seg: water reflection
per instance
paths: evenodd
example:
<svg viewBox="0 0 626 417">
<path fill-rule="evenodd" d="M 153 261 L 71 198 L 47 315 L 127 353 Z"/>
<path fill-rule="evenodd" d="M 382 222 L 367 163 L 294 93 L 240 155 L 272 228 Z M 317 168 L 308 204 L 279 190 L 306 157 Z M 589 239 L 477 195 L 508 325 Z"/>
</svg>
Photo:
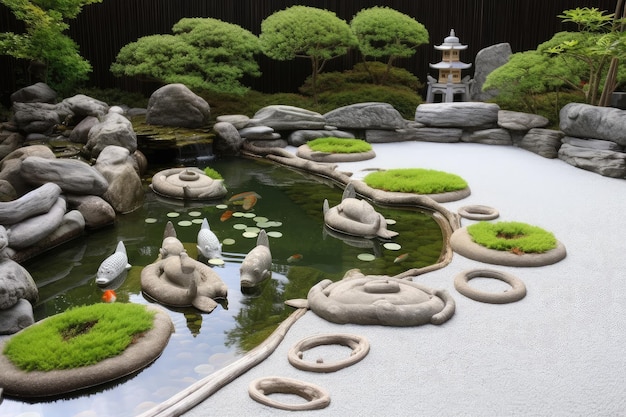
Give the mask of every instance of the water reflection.
<svg viewBox="0 0 626 417">
<path fill-rule="evenodd" d="M 355 243 L 327 235 L 323 224 L 322 205 L 325 198 L 333 206 L 341 200 L 342 190 L 314 177 L 265 162 L 239 159 L 215 159 L 209 165 L 222 174 L 229 192 L 223 201 L 207 203 L 174 201 L 161 198 L 148 191 L 143 208 L 119 218 L 115 225 L 92 233 L 67 244 L 24 265 L 39 285 L 40 300 L 34 309 L 37 320 L 64 311 L 69 307 L 100 302 L 103 289 L 95 284 L 95 274 L 101 262 L 114 251 L 119 241 L 124 241 L 132 268 L 116 290 L 117 302 L 154 303 L 141 293 L 140 269 L 156 260 L 167 221 L 172 221 L 178 237 L 192 256 L 197 256 L 196 239 L 200 224 L 194 220 L 207 218 L 213 231 L 221 240 L 232 239 L 232 244 L 223 246 L 225 265 L 214 267 L 229 289 L 227 301 L 208 315 L 191 308 L 167 309 L 176 330 L 162 355 L 148 368 L 122 381 L 84 391 L 68 399 L 28 402 L 5 398 L 2 407 L 2 416 L 16 416 L 28 412 L 43 416 L 134 416 L 161 402 L 200 379 L 234 361 L 269 335 L 292 310 L 284 305 L 286 299 L 305 298 L 310 288 L 323 279 L 339 280 L 348 269 L 359 268 L 366 274 L 397 274 L 411 268 L 418 268 L 436 263 L 442 251 L 442 235 L 438 225 L 428 214 L 409 210 L 379 208 L 383 215 L 396 221 L 392 228 L 401 234 L 394 240 L 411 257 L 400 265 L 393 262 L 400 252 L 383 248 L 377 241 Z M 239 267 L 244 257 L 256 244 L 256 238 L 245 238 L 240 225 L 255 227 L 258 216 L 267 218 L 266 230 L 280 232 L 280 237 L 270 237 L 270 246 L 273 258 L 272 277 L 250 293 L 242 293 L 239 283 Z M 231 195 L 252 190 L 261 196 L 251 210 L 252 216 L 233 216 L 225 221 L 219 220 L 225 210 L 218 208 L 217 204 L 227 204 Z M 360 261 L 357 256 L 365 252 L 376 255 L 372 262 Z M 295 264 L 286 261 L 295 254 L 303 255 Z M 234 212 L 242 212 L 241 206 L 227 205 Z M 147 218 L 157 219 L 154 223 L 146 223 Z"/>
</svg>

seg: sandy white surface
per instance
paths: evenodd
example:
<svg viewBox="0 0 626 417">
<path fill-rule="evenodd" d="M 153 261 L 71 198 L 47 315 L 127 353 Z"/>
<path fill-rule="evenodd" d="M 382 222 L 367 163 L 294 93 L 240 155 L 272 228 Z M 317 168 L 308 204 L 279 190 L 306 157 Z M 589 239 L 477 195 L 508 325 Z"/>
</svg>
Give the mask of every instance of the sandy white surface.
<svg viewBox="0 0 626 417">
<path fill-rule="evenodd" d="M 442 326 L 428 325 L 405 328 L 333 324 L 321 319 L 310 311 L 291 328 L 285 339 L 271 356 L 187 413 L 187 417 L 218 415 L 222 417 L 237 416 L 512 416 L 626 416 L 626 180 L 608 178 L 573 167 L 557 159 L 547 159 L 518 148 L 459 143 L 449 144 L 404 142 L 373 145 L 377 158 L 367 161 L 339 164 L 340 169 L 361 176 L 360 170 L 370 168 L 432 168 L 461 175 L 470 185 L 473 194 L 464 200 L 444 204 L 450 211 L 467 204 L 489 205 L 500 211 L 500 221 L 520 221 L 539 226 L 553 232 L 566 247 L 568 254 L 564 260 L 551 266 L 515 268 L 484 264 L 456 255 L 446 268 L 417 277 L 416 281 L 435 288 L 446 288 L 456 301 L 456 314 Z M 288 363 L 287 354 L 292 345 L 311 335 L 337 332 L 358 334 L 368 338 L 371 351 L 360 363 L 333 373 L 321 374 L 298 370 Z M 331 403 L 326 409 L 314 411 L 284 411 L 262 405 L 248 397 L 248 384 L 255 379 L 269 376 L 289 377 L 319 385 L 330 391 Z M 454 290 L 453 277 L 465 269 L 487 267 L 512 273 L 526 283 L 528 294 L 520 302 L 502 305 L 490 305 L 468 299 Z M 498 281 L 485 279 L 481 285 L 490 290 L 499 290 Z M 473 223 L 464 219 L 463 226 Z"/>
</svg>

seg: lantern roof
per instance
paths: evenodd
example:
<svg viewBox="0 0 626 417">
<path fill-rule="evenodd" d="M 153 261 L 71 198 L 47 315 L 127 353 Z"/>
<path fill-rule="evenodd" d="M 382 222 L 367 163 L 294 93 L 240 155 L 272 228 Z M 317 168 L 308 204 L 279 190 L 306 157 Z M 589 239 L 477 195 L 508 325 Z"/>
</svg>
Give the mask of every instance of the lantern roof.
<svg viewBox="0 0 626 417">
<path fill-rule="evenodd" d="M 466 63 L 459 61 L 441 61 L 441 62 L 434 64 L 429 64 L 430 67 L 436 69 L 467 69 L 471 67 L 473 65 L 470 63 Z"/>
<path fill-rule="evenodd" d="M 450 50 L 454 49 L 461 50 L 467 49 L 468 45 L 464 45 L 460 43 L 459 38 L 455 34 L 454 29 L 451 29 L 449 37 L 444 38 L 444 42 L 440 45 L 433 46 L 436 50 Z"/>
</svg>

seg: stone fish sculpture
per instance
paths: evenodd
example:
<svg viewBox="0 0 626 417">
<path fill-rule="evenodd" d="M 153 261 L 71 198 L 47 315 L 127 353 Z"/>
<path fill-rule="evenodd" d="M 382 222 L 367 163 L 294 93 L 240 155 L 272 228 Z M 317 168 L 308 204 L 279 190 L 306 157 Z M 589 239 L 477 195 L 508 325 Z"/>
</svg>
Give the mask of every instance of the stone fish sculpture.
<svg viewBox="0 0 626 417">
<path fill-rule="evenodd" d="M 218 304 L 215 300 L 227 298 L 227 287 L 216 272 L 207 265 L 188 256 L 182 243 L 171 232 L 172 228 L 168 223 L 158 259 L 144 268 L 141 273 L 141 281 L 142 291 L 150 297 L 162 304 L 175 307 L 184 307 L 193 306 L 203 312 L 209 313 L 215 309 Z"/>
<path fill-rule="evenodd" d="M 222 246 L 219 240 L 213 231 L 211 231 L 207 218 L 204 218 L 197 236 L 197 248 L 199 253 L 207 259 L 212 259 L 221 258 L 221 254 Z"/>
<path fill-rule="evenodd" d="M 96 278 L 96 284 L 102 286 L 108 285 L 125 271 L 130 269 L 132 267 L 128 262 L 126 249 L 123 241 L 119 241 L 114 253 L 105 259 L 98 268 Z"/>
<path fill-rule="evenodd" d="M 257 238 L 257 246 L 250 251 L 243 260 L 240 270 L 240 284 L 242 288 L 250 288 L 256 286 L 271 276 L 272 257 L 269 245 L 269 240 L 265 230 L 261 230 Z"/>
<path fill-rule="evenodd" d="M 391 239 L 399 234 L 393 231 L 387 230 L 385 218 L 379 213 L 366 201 L 357 199 L 355 190 L 353 185 L 350 182 L 346 187 L 342 196 L 342 200 L 340 204 L 331 208 L 329 206 L 328 200 L 324 200 L 323 210 L 325 225 L 335 231 L 354 236 L 369 238 L 376 238 Z"/>
<path fill-rule="evenodd" d="M 342 280 L 334 283 L 330 280 L 323 280 L 311 288 L 307 297 L 308 307 L 321 317 L 335 323 L 374 324 L 392 326 L 415 326 L 429 323 L 434 324 L 441 324 L 451 318 L 455 310 L 455 302 L 446 290 L 434 290 L 413 281 L 385 276 L 366 276 L 357 269 L 347 271 Z"/>
</svg>

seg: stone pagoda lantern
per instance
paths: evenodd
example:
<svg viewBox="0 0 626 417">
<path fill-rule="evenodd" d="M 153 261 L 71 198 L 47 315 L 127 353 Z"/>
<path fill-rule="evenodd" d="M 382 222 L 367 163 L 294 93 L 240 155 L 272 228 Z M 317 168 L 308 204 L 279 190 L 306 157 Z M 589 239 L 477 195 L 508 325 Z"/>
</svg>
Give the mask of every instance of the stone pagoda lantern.
<svg viewBox="0 0 626 417">
<path fill-rule="evenodd" d="M 470 68 L 472 64 L 465 63 L 460 60 L 460 51 L 467 49 L 468 46 L 461 44 L 453 29 L 452 29 L 449 36 L 445 38 L 443 44 L 434 46 L 435 49 L 442 51 L 442 59 L 439 63 L 433 64 L 429 64 L 431 68 L 439 70 L 438 79 L 428 76 L 427 102 L 433 102 L 434 96 L 438 94 L 442 95 L 442 102 L 450 102 L 454 101 L 454 95 L 459 94 L 463 102 L 469 98 L 469 88 L 471 81 L 469 75 L 461 79 L 461 74 L 462 70 Z"/>
</svg>

